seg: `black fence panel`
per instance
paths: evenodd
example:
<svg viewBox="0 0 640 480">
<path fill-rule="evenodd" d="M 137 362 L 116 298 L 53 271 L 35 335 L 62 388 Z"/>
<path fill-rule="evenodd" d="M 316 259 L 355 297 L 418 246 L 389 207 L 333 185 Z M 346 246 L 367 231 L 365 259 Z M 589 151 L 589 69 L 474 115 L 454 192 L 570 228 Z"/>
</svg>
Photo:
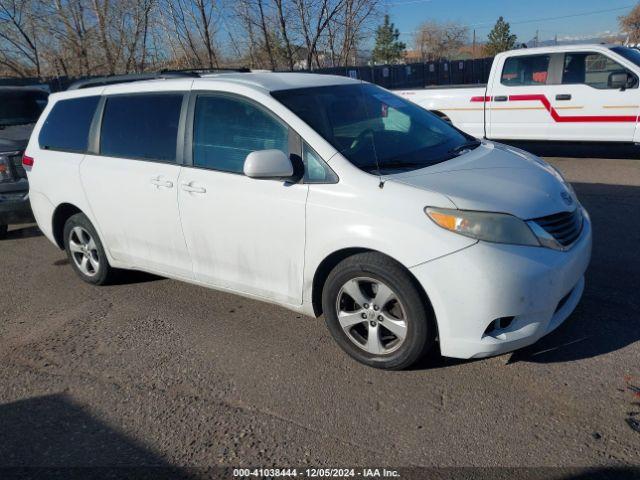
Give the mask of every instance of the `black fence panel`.
<svg viewBox="0 0 640 480">
<path fill-rule="evenodd" d="M 425 86 L 438 85 L 438 77 L 439 63 L 434 61 L 424 63 Z"/>
<path fill-rule="evenodd" d="M 465 71 L 465 64 L 464 60 L 450 61 L 450 73 L 451 71 L 450 80 L 451 84 L 457 85 L 466 83 L 464 77 Z"/>
<path fill-rule="evenodd" d="M 444 60 L 439 62 L 438 67 L 438 80 L 437 85 L 446 85 L 451 84 L 450 63 Z"/>
<path fill-rule="evenodd" d="M 459 60 L 451 61 L 445 60 L 396 65 L 330 67 L 314 71 L 314 73 L 328 74 L 344 76 L 377 84 L 390 89 L 415 89 L 431 86 L 487 83 L 492 64 L 493 58 Z M 92 77 L 70 78 L 65 76 L 45 79 L 31 78 L 0 78 L 0 86 L 36 86 L 53 92 L 65 90 L 75 81 Z"/>
</svg>

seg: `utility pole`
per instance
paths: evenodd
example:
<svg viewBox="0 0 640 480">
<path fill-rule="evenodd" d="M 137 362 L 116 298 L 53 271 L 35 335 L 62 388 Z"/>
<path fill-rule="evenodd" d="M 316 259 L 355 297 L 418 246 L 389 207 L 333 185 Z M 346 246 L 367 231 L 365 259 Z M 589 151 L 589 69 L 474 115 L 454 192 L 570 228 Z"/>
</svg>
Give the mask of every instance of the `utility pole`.
<svg viewBox="0 0 640 480">
<path fill-rule="evenodd" d="M 473 59 L 476 59 L 476 31 L 474 28 L 473 32 L 473 36 L 472 53 Z"/>
</svg>

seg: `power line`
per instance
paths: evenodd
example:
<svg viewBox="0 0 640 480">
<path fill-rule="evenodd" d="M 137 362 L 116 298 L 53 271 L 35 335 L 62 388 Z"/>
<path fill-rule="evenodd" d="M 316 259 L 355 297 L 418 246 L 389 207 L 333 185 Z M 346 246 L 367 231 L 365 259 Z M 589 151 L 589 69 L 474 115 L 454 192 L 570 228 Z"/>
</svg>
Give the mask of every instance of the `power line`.
<svg viewBox="0 0 640 480">
<path fill-rule="evenodd" d="M 635 4 L 627 5 L 626 6 L 600 10 L 565 15 L 524 20 L 509 21 L 509 25 L 516 25 L 540 22 L 546 22 L 555 20 L 600 14 L 624 10 L 635 6 Z M 385 5 L 390 6 L 402 5 L 410 3 L 423 3 L 433 1 L 431 0 L 407 0 L 406 2 L 388 3 Z M 470 28 L 493 27 L 494 22 L 484 22 L 486 23 L 482 23 L 463 25 Z M 415 33 L 415 31 L 410 32 L 402 32 L 403 35 Z"/>
</svg>

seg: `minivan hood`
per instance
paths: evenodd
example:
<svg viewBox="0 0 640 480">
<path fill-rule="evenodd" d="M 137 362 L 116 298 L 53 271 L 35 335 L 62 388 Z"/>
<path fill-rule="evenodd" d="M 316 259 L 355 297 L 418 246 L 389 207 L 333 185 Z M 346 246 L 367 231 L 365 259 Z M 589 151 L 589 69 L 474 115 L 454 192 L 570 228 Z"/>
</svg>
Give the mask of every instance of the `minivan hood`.
<svg viewBox="0 0 640 480">
<path fill-rule="evenodd" d="M 437 192 L 446 196 L 460 209 L 508 213 L 523 219 L 532 219 L 574 209 L 577 200 L 556 171 L 543 161 L 516 148 L 484 141 L 481 146 L 465 154 L 445 162 L 419 170 L 388 176 L 385 180 L 403 183 L 415 187 Z"/>
<path fill-rule="evenodd" d="M 29 138 L 34 127 L 34 124 L 26 124 L 22 125 L 13 125 L 4 127 L 0 126 L 0 152 L 15 151 L 20 151 L 25 149 L 28 143 Z"/>
</svg>

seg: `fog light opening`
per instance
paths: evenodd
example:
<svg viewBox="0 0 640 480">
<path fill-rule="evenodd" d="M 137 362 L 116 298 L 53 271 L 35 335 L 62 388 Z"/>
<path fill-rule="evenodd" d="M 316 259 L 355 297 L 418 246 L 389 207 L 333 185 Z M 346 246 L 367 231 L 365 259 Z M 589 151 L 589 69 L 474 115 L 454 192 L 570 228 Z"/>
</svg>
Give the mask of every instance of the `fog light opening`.
<svg viewBox="0 0 640 480">
<path fill-rule="evenodd" d="M 515 318 L 513 315 L 509 317 L 502 317 L 495 320 L 491 322 L 485 330 L 484 335 L 495 336 L 503 330 L 508 328 L 512 323 Z"/>
</svg>

